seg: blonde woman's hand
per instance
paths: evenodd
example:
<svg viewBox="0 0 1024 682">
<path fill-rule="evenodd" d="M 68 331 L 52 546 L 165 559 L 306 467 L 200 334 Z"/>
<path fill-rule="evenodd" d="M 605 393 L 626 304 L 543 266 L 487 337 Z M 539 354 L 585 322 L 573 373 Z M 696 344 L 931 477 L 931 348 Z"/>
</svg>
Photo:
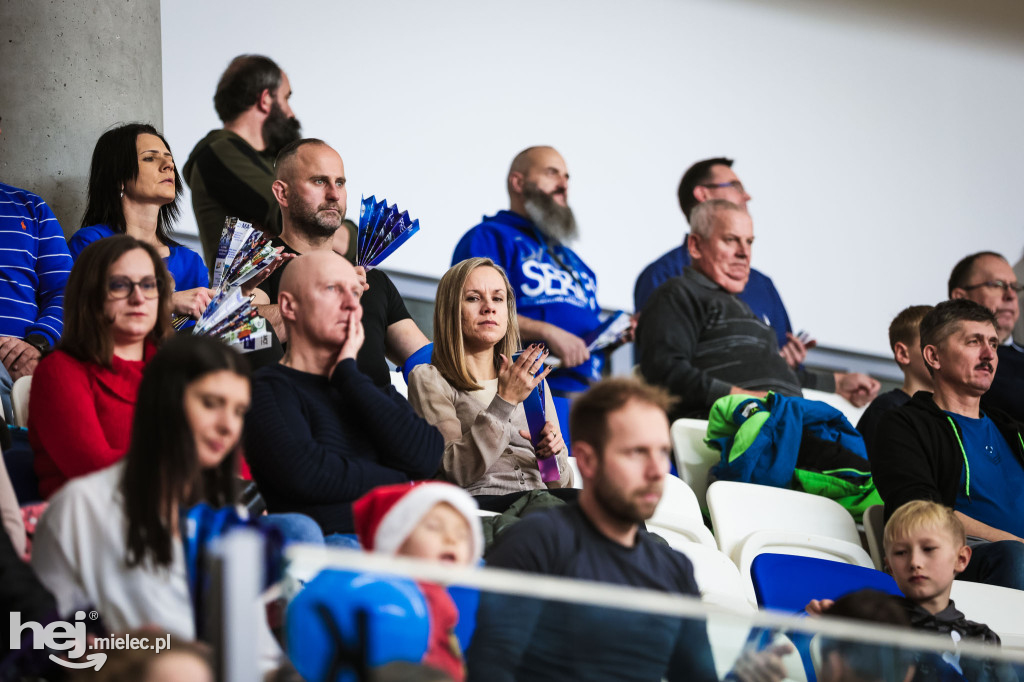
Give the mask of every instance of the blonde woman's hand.
<svg viewBox="0 0 1024 682">
<path fill-rule="evenodd" d="M 498 386 L 497 393 L 501 398 L 514 405 L 523 402 L 537 385 L 549 374 L 552 368 L 548 367 L 535 376 L 537 370 L 549 352 L 537 344 L 532 344 L 524 351 L 514 363 L 505 355 L 501 354 L 501 364 L 498 374 Z"/>
<path fill-rule="evenodd" d="M 564 448 L 564 441 L 552 422 L 548 421 L 545 425 L 541 432 L 537 443 L 534 447 L 536 456 L 540 459 L 547 458 L 558 454 Z M 528 440 L 531 440 L 531 433 L 527 430 L 521 430 L 519 434 Z"/>
</svg>

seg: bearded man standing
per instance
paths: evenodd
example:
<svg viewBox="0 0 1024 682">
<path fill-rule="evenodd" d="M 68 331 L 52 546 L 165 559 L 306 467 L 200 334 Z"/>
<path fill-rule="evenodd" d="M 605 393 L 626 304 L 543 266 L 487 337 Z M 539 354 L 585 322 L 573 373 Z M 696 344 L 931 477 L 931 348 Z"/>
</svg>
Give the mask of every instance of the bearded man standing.
<svg viewBox="0 0 1024 682">
<path fill-rule="evenodd" d="M 590 268 L 565 244 L 577 236 L 577 224 L 567 200 L 568 172 L 563 157 L 552 147 L 538 146 L 525 149 L 514 158 L 507 179 L 510 208 L 485 219 L 465 234 L 455 248 L 452 265 L 471 257 L 488 257 L 505 269 L 515 294 L 520 331 L 524 344 L 543 341 L 562 365 L 547 378 L 562 422 L 567 412 L 567 400 L 600 378 L 605 359 L 603 354 L 590 354 L 582 336 L 600 326 L 596 277 Z M 563 423 L 562 434 L 568 433 Z"/>
<path fill-rule="evenodd" d="M 183 177 L 189 186 L 207 267 L 212 270 L 225 218 L 231 216 L 254 224 L 270 234 L 277 235 L 281 230 L 280 212 L 272 188 L 275 179 L 274 161 L 279 151 L 289 143 L 300 138 L 300 125 L 289 104 L 291 89 L 288 77 L 272 59 L 257 55 L 242 55 L 233 59 L 221 77 L 214 98 L 214 105 L 224 127 L 209 132 L 193 149 L 183 169 Z"/>
</svg>

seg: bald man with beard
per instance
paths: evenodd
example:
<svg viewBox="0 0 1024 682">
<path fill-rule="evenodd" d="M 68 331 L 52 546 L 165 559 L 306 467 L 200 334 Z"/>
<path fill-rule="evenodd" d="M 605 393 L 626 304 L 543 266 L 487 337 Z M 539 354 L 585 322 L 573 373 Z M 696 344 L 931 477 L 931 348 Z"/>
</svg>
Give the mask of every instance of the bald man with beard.
<svg viewBox="0 0 1024 682">
<path fill-rule="evenodd" d="M 353 529 L 351 503 L 375 486 L 431 478 L 438 472 L 444 447 L 442 434 L 414 413 L 408 402 L 392 388 L 380 389 L 357 367 L 355 359 L 364 340 L 360 300 L 364 285 L 352 266 L 334 251 L 324 250 L 297 256 L 282 275 L 278 297 L 281 318 L 288 333 L 288 349 L 280 363 L 256 371 L 252 383 L 252 406 L 246 420 L 245 450 L 254 478 L 272 513 L 295 512 L 306 514 L 319 523 L 329 544 L 346 544 Z"/>
</svg>

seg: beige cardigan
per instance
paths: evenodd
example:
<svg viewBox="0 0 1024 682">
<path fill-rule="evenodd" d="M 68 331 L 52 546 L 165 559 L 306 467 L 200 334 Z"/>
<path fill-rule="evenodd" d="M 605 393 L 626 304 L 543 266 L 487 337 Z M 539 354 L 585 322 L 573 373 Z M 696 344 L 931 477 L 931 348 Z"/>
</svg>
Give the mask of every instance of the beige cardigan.
<svg viewBox="0 0 1024 682">
<path fill-rule="evenodd" d="M 512 405 L 496 394 L 489 405 L 484 405 L 469 392 L 457 390 L 448 383 L 432 365 L 422 364 L 410 372 L 408 391 L 409 400 L 415 411 L 440 431 L 446 443 L 442 463 L 442 473 L 446 479 L 464 488 L 472 495 L 498 495 L 535 489 L 572 487 L 572 474 L 567 460 L 568 454 L 565 446 L 556 456 L 561 479 L 545 484 L 542 480 L 531 441 L 522 437 L 518 431 L 529 429 L 522 404 Z M 549 390 L 546 394 L 547 419 L 559 428 Z"/>
</svg>

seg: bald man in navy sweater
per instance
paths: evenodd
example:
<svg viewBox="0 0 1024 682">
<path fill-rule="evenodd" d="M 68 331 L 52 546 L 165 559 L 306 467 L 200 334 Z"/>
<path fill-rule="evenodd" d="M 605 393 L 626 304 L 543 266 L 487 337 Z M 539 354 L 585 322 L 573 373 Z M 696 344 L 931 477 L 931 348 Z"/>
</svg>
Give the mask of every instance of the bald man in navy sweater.
<svg viewBox="0 0 1024 682">
<path fill-rule="evenodd" d="M 445 444 L 439 431 L 413 412 L 408 402 L 390 386 L 382 390 L 357 368 L 355 359 L 364 339 L 359 299 L 364 289 L 352 266 L 334 251 L 319 251 L 296 257 L 282 275 L 277 303 L 289 337 L 288 351 L 280 363 L 261 369 L 253 375 L 252 404 L 245 430 L 246 455 L 255 480 L 271 512 L 300 512 L 317 520 L 326 536 L 353 533 L 351 503 L 375 486 L 433 477 L 438 471 Z"/>
</svg>

